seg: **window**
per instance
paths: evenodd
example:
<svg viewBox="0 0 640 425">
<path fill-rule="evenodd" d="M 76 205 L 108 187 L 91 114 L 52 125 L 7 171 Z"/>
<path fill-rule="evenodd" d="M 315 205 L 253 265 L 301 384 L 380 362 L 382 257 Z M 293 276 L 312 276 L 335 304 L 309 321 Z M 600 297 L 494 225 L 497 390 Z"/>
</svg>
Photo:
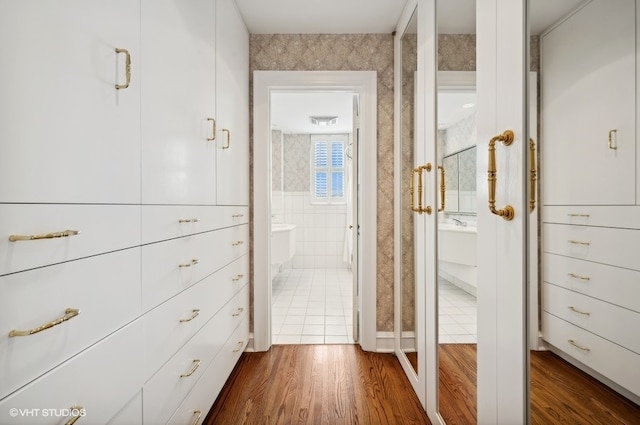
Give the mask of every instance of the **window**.
<svg viewBox="0 0 640 425">
<path fill-rule="evenodd" d="M 311 148 L 312 162 L 311 173 L 312 171 L 311 182 L 312 201 L 315 203 L 345 203 L 345 141 L 327 137 L 315 136 L 312 140 Z"/>
</svg>

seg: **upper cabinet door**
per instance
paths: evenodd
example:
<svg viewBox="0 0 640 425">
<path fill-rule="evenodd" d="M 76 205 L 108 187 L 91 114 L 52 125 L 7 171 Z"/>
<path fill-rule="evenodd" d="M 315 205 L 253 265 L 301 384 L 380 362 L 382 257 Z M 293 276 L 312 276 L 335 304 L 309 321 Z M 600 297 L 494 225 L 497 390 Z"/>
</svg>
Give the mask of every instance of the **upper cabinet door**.
<svg viewBox="0 0 640 425">
<path fill-rule="evenodd" d="M 635 2 L 631 0 L 615 1 L 615 7 L 606 1 L 591 2 L 541 37 L 541 60 L 545 70 L 541 80 L 542 114 L 542 139 L 547 147 L 542 164 L 544 173 L 542 191 L 545 205 L 626 205 L 635 203 L 636 187 L 636 132 L 635 128 L 636 110 L 636 67 Z"/>
<path fill-rule="evenodd" d="M 217 204 L 222 205 L 248 205 L 249 194 L 249 35 L 244 23 L 236 8 L 234 0 L 218 0 L 216 14 L 216 86 L 217 90 L 216 101 L 216 108 L 218 123 L 216 147 L 217 153 L 218 182 L 217 187 Z"/>
<path fill-rule="evenodd" d="M 0 52 L 3 62 L 0 72 L 0 202 L 101 203 L 140 203 L 139 177 L 140 61 L 139 30 L 140 11 L 136 4 L 125 0 L 104 1 L 64 0 L 55 1 L 35 0 L 24 2 L 1 0 L 0 7 Z M 126 84 L 126 52 L 115 49 L 126 49 L 131 61 L 131 78 L 128 88 L 116 89 L 116 84 Z"/>
<path fill-rule="evenodd" d="M 142 104 L 142 203 L 147 204 L 191 204 L 212 205 L 216 204 L 216 159 L 215 120 L 215 2 L 207 0 L 142 0 Z"/>
</svg>

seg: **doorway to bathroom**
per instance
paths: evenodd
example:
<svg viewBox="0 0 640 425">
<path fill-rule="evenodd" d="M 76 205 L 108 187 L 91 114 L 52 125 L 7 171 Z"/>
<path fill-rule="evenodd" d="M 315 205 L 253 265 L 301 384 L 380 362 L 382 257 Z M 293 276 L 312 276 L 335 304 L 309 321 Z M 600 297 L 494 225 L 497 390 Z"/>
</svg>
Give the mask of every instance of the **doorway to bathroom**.
<svg viewBox="0 0 640 425">
<path fill-rule="evenodd" d="M 267 351 L 271 344 L 303 344 L 359 343 L 363 349 L 373 351 L 376 347 L 376 264 L 377 216 L 376 73 L 371 71 L 254 71 L 253 216 L 254 350 Z"/>
</svg>

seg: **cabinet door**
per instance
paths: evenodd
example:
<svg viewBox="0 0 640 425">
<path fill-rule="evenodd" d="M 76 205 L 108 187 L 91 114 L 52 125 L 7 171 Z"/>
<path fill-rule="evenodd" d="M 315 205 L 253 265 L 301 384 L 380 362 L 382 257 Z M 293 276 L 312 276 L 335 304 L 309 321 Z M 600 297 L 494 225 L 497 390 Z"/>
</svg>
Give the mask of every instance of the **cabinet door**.
<svg viewBox="0 0 640 425">
<path fill-rule="evenodd" d="M 142 0 L 142 47 L 143 51 L 142 78 L 142 202 L 146 204 L 195 204 L 214 205 L 216 197 L 216 143 L 212 140 L 214 135 L 215 77 L 215 3 L 205 0 Z"/>
<path fill-rule="evenodd" d="M 35 0 L 24 2 L 0 0 L 0 54 L 4 63 L 0 70 L 0 202 L 97 203 L 139 203 L 140 120 L 140 85 L 139 8 L 127 0 L 101 1 L 63 0 L 55 1 Z M 128 88 L 116 89 L 116 84 L 125 84 L 126 54 L 116 52 L 116 48 L 128 50 L 131 60 L 131 81 Z"/>
<path fill-rule="evenodd" d="M 635 203 L 635 164 L 636 160 L 635 123 L 635 65 L 636 61 L 635 4 L 633 0 L 617 1 L 613 8 L 609 2 L 591 2 L 542 37 L 541 59 L 544 69 L 542 77 L 542 143 L 544 147 L 542 164 L 544 168 L 543 188 L 544 204 L 549 205 L 626 205 Z"/>
<path fill-rule="evenodd" d="M 249 181 L 248 158 L 249 134 L 249 34 L 233 0 L 217 0 L 216 19 L 216 74 L 217 104 L 216 109 L 218 121 L 217 160 L 218 173 L 217 198 L 218 205 L 248 205 Z"/>
</svg>

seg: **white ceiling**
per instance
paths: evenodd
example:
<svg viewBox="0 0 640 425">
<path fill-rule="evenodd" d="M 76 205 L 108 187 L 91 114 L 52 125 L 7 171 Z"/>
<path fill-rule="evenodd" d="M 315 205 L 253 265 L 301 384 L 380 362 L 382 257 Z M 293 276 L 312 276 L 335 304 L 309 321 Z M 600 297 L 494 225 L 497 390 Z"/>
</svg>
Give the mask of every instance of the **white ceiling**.
<svg viewBox="0 0 640 425">
<path fill-rule="evenodd" d="M 353 101 L 353 93 L 349 92 L 271 92 L 271 118 L 272 128 L 289 133 L 301 133 L 305 134 L 322 133 L 351 133 L 353 125 L 352 109 Z M 309 116 L 338 116 L 338 123 L 329 127 L 319 127 L 310 123 Z"/>
</svg>

